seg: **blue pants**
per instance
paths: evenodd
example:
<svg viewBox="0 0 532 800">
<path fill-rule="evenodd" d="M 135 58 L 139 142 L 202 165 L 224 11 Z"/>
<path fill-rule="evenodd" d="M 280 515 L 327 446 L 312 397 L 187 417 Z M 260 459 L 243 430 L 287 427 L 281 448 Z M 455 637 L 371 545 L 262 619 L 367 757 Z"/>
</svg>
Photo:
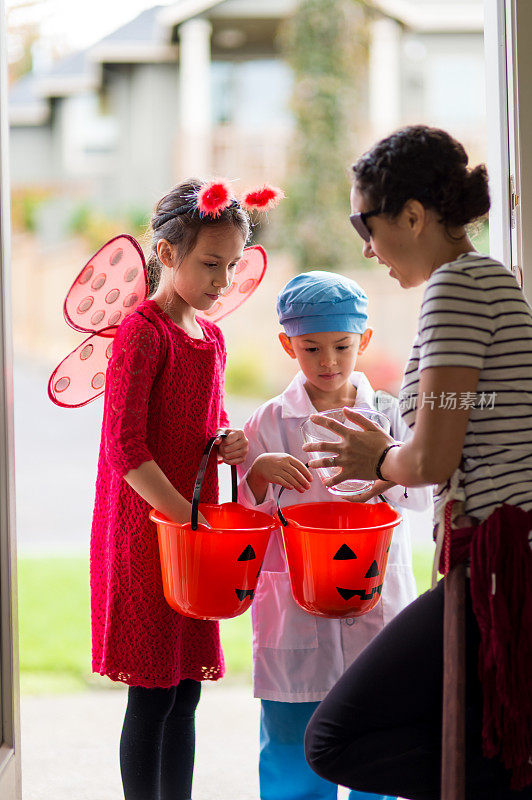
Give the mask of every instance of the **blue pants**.
<svg viewBox="0 0 532 800">
<path fill-rule="evenodd" d="M 260 796 L 261 800 L 337 800 L 338 786 L 318 776 L 307 764 L 304 752 L 304 736 L 306 727 L 319 702 L 303 702 L 291 703 L 261 700 L 260 747 L 259 768 Z M 349 800 L 394 800 L 393 798 L 350 790 Z"/>
</svg>

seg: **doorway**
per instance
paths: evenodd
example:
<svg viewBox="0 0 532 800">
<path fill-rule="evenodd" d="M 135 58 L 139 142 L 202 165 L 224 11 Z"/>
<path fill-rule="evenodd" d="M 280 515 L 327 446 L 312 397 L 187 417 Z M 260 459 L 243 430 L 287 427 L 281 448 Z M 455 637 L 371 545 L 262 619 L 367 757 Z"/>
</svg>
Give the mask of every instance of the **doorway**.
<svg viewBox="0 0 532 800">
<path fill-rule="evenodd" d="M 10 204 L 7 141 L 8 137 L 7 110 L 5 100 L 7 89 L 6 35 L 4 5 L 0 0 L 0 236 L 0 796 L 5 800 L 19 800 L 21 795 L 20 744 L 19 717 L 17 612 L 14 474 L 13 404 L 10 292 Z"/>
</svg>

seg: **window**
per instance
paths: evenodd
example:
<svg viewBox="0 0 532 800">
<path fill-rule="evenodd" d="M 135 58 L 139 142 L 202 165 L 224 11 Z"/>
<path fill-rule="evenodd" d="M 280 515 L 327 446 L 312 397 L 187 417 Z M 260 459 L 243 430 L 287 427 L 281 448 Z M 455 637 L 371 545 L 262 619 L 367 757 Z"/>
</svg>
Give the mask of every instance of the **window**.
<svg viewBox="0 0 532 800">
<path fill-rule="evenodd" d="M 258 59 L 253 61 L 237 62 L 221 61 L 213 62 L 211 75 L 213 118 L 215 124 L 230 123 L 247 130 L 263 130 L 266 122 L 273 119 L 282 124 L 290 125 L 291 117 L 288 106 L 292 87 L 292 78 L 290 68 L 280 60 L 272 59 Z"/>
</svg>

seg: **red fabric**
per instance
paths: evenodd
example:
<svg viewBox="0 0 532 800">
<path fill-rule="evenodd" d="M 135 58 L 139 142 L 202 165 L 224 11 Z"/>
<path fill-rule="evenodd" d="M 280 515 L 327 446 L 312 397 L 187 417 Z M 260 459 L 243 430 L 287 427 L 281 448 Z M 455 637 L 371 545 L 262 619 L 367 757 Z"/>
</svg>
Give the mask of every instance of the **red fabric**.
<svg viewBox="0 0 532 800">
<path fill-rule="evenodd" d="M 122 478 L 128 471 L 153 458 L 172 483 L 187 499 L 191 500 L 195 477 L 207 439 L 228 422 L 223 406 L 223 375 L 226 357 L 223 335 L 215 324 L 198 319 L 205 336 L 204 341 L 191 338 L 151 301 L 147 300 L 119 325 L 108 370 L 91 542 L 91 594 L 93 671 L 130 685 L 165 688 L 178 684 L 181 679 L 215 680 L 223 676 L 224 666 L 217 622 L 192 620 L 179 614 L 166 603 L 163 594 L 156 527 L 148 518 L 149 506 Z M 201 499 L 206 502 L 218 502 L 216 459 L 212 459 L 206 472 Z"/>
<path fill-rule="evenodd" d="M 516 506 L 501 505 L 485 520 L 477 526 L 451 531 L 450 568 L 470 558 L 472 604 L 481 634 L 481 643 L 479 653 L 479 675 L 483 690 L 483 752 L 488 757 L 499 757 L 507 769 L 512 770 L 512 788 L 518 790 L 532 783 L 532 552 L 531 548 L 532 514 Z M 445 567 L 440 559 L 440 572 Z"/>
</svg>

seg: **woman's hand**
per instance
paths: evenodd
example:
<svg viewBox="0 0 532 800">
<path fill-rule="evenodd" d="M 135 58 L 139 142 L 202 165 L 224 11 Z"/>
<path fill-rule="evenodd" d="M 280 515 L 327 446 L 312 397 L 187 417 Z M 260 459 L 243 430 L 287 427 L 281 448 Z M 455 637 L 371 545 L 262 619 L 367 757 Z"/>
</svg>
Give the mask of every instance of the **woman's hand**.
<svg viewBox="0 0 532 800">
<path fill-rule="evenodd" d="M 223 462 L 229 465 L 236 465 L 242 463 L 245 459 L 249 449 L 249 443 L 243 431 L 238 429 L 232 430 L 225 429 L 223 432 L 228 434 L 219 440 L 219 448 L 218 452 L 220 457 Z"/>
<path fill-rule="evenodd" d="M 303 445 L 303 450 L 307 452 L 331 452 L 337 455 L 310 460 L 308 466 L 312 468 L 327 467 L 340 467 L 342 472 L 325 482 L 326 486 L 332 487 L 346 480 L 355 479 L 375 480 L 377 463 L 385 447 L 389 444 L 395 443 L 394 439 L 383 431 L 378 425 L 368 420 L 365 416 L 345 407 L 343 411 L 346 418 L 354 422 L 364 430 L 356 431 L 328 417 L 319 415 L 312 415 L 311 418 L 314 423 L 330 430 L 340 437 L 340 442 L 329 442 L 307 443 Z"/>
<path fill-rule="evenodd" d="M 257 504 L 263 501 L 269 484 L 276 484 L 288 489 L 295 489 L 301 493 L 309 490 L 312 479 L 312 475 L 307 467 L 298 459 L 286 453 L 264 453 L 256 458 L 248 474 L 247 479 L 248 484 L 255 497 Z"/>
</svg>

